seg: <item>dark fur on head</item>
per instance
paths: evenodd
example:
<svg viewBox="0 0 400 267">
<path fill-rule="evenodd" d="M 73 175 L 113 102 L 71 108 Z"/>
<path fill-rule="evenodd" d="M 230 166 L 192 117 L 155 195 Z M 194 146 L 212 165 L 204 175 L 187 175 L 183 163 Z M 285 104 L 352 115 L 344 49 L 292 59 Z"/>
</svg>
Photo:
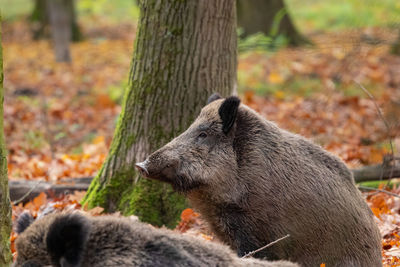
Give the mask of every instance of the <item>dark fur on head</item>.
<svg viewBox="0 0 400 267">
<path fill-rule="evenodd" d="M 265 245 L 289 233 L 290 237 L 256 254 L 256 257 L 272 259 L 287 259 L 299 262 L 305 266 L 319 266 L 322 262 L 329 266 L 381 266 L 381 252 L 380 235 L 372 214 L 356 187 L 351 173 L 342 161 L 306 139 L 281 129 L 246 106 L 241 104 L 237 97 L 220 98 L 213 96 L 197 118 L 187 130 L 160 149 L 153 153 L 143 162 L 138 165 L 144 169 L 143 175 L 149 178 L 165 181 L 173 185 L 176 190 L 185 194 L 194 208 L 200 211 L 216 235 L 242 255 Z"/>
<path fill-rule="evenodd" d="M 34 261 L 27 261 L 23 263 L 22 267 L 44 267 L 43 265 L 38 263 Z"/>
<path fill-rule="evenodd" d="M 46 243 L 48 251 L 53 263 L 59 264 L 64 261 L 67 266 L 80 266 L 81 261 L 83 256 L 83 252 L 90 234 L 90 222 L 83 216 L 75 213 L 73 214 L 68 214 L 64 216 L 56 218 L 52 224 L 50 225 L 46 239 Z"/>
<path fill-rule="evenodd" d="M 178 234 L 168 230 L 160 229 L 141 223 L 122 218 L 108 216 L 91 218 L 77 213 L 73 214 L 51 214 L 36 221 L 23 233 L 16 239 L 17 259 L 13 266 L 36 267 L 48 265 L 66 267 L 109 267 L 122 266 L 127 267 L 140 266 L 144 267 L 163 266 L 217 266 L 250 267 L 254 266 L 277 267 L 299 267 L 296 264 L 284 261 L 274 262 L 263 261 L 254 259 L 240 259 L 226 247 L 215 243 L 196 238 Z"/>
</svg>

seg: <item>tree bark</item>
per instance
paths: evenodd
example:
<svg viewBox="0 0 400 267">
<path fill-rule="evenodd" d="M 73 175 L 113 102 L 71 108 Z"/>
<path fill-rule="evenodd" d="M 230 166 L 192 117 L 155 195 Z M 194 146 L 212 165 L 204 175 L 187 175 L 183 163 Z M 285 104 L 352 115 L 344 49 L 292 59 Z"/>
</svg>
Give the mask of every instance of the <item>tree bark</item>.
<svg viewBox="0 0 400 267">
<path fill-rule="evenodd" d="M 70 62 L 71 60 L 69 47 L 72 37 L 72 32 L 70 27 L 72 20 L 70 9 L 71 9 L 71 0 L 47 0 L 47 7 L 49 19 L 51 26 L 51 32 L 55 55 L 56 62 Z"/>
<path fill-rule="evenodd" d="M 0 266 L 7 266 L 11 265 L 12 257 L 10 247 L 10 236 L 12 224 L 11 219 L 11 208 L 9 196 L 8 182 L 6 152 L 4 137 L 3 118 L 3 102 L 4 98 L 3 79 L 3 62 L 2 58 L 1 35 L 1 15 L 0 17 Z"/>
<path fill-rule="evenodd" d="M 391 48 L 391 50 L 392 54 L 399 55 L 400 55 L 400 30 L 399 28 L 397 40 L 394 42 Z"/>
<path fill-rule="evenodd" d="M 144 0 L 139 3 L 141 11 L 129 81 L 129 86 L 126 90 L 122 110 L 108 156 L 99 173 L 92 182 L 84 201 L 90 207 L 101 205 L 108 213 L 119 209 L 124 214 L 135 214 L 144 221 L 157 225 L 172 227 L 177 223 L 181 211 L 186 204 L 182 196 L 177 195 L 167 184 L 140 178 L 134 167 L 135 162 L 144 160 L 146 156 L 169 141 L 188 127 L 212 93 L 217 92 L 225 96 L 231 93 L 236 83 L 236 13 L 234 0 L 188 0 L 184 1 L 170 0 Z"/>
<path fill-rule="evenodd" d="M 34 40 L 45 39 L 50 38 L 50 25 L 47 2 L 53 0 L 35 0 L 34 8 L 30 17 L 31 25 L 31 29 Z M 82 34 L 77 21 L 75 2 L 74 0 L 70 0 L 68 4 L 70 7 L 64 11 L 70 12 L 69 16 L 71 17 L 71 24 L 70 24 L 72 35 L 72 41 L 75 42 L 82 40 Z"/>
<path fill-rule="evenodd" d="M 283 35 L 287 38 L 289 45 L 296 46 L 310 43 L 304 36 L 299 33 L 292 21 L 287 11 L 284 0 L 237 0 L 238 20 L 238 26 L 243 29 L 243 37 L 260 32 L 273 38 Z"/>
<path fill-rule="evenodd" d="M 30 17 L 31 25 L 31 29 L 34 41 L 35 40 L 43 39 L 45 38 L 49 38 L 50 36 L 49 22 L 47 12 L 47 7 L 46 0 L 35 0 L 34 8 Z"/>
</svg>

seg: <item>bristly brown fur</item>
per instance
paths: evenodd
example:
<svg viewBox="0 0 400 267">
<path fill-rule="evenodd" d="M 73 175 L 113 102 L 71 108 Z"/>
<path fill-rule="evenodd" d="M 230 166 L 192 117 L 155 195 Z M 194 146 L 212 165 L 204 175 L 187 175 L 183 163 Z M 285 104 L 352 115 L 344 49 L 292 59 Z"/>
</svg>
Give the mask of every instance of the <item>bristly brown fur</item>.
<svg viewBox="0 0 400 267">
<path fill-rule="evenodd" d="M 252 259 L 240 259 L 225 246 L 197 238 L 175 233 L 169 230 L 157 229 L 139 222 L 135 222 L 127 219 L 109 216 L 99 217 L 87 217 L 78 213 L 72 214 L 51 214 L 36 221 L 30 226 L 16 239 L 17 256 L 14 266 L 51 266 L 86 267 L 109 267 L 122 266 L 127 267 L 140 266 L 144 267 L 179 266 L 217 266 L 250 267 L 254 266 L 277 267 L 297 267 L 299 265 L 285 261 L 271 262 Z"/>
<path fill-rule="evenodd" d="M 322 262 L 329 266 L 382 266 L 381 257 L 381 238 L 372 213 L 356 187 L 351 173 L 341 160 L 304 138 L 281 129 L 271 122 L 263 118 L 245 105 L 236 106 L 226 102 L 233 98 L 214 100 L 204 107 L 196 120 L 185 132 L 157 151 L 150 155 L 146 161 L 147 177 L 166 181 L 179 186 L 191 202 L 194 208 L 200 211 L 218 237 L 243 255 L 288 234 L 290 237 L 254 255 L 261 258 L 266 257 L 271 260 L 285 259 L 301 263 L 304 266 L 319 266 Z M 228 131 L 224 133 L 224 125 L 228 125 Z M 227 109 L 220 109 L 225 105 L 231 108 Z"/>
</svg>

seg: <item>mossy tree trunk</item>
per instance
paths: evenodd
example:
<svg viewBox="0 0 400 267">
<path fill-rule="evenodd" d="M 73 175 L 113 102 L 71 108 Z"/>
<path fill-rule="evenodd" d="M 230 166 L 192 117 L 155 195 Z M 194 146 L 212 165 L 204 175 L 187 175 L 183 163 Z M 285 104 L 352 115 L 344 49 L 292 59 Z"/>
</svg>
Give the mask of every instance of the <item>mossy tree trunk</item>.
<svg viewBox="0 0 400 267">
<path fill-rule="evenodd" d="M 1 35 L 1 16 L 0 18 L 0 266 L 7 266 L 11 265 L 12 258 L 10 248 L 10 236 L 12 224 L 11 219 L 11 206 L 9 196 L 7 166 L 5 143 L 4 139 L 3 116 L 3 104 L 4 94 L 3 89 L 3 62 L 2 58 Z"/>
<path fill-rule="evenodd" d="M 236 84 L 236 13 L 234 0 L 168 0 L 138 1 L 141 11 L 129 81 L 129 86 L 126 90 L 122 110 L 108 156 L 99 173 L 92 183 L 83 202 L 92 207 L 98 205 L 104 207 L 107 212 L 120 211 L 124 214 L 136 214 L 141 220 L 157 225 L 172 227 L 177 223 L 180 213 L 186 204 L 183 197 L 173 192 L 169 185 L 162 183 L 139 178 L 139 174 L 134 170 L 134 163 L 145 159 L 150 153 L 163 145 L 187 128 L 197 115 L 209 96 L 214 92 L 218 92 L 225 96 L 231 93 Z"/>
<path fill-rule="evenodd" d="M 34 40 L 45 39 L 50 38 L 50 25 L 48 5 L 48 1 L 53 1 L 51 0 L 35 0 L 34 8 L 32 12 L 30 17 L 31 25 L 31 29 Z M 71 39 L 74 43 L 82 40 L 82 34 L 77 21 L 75 2 L 74 0 L 68 0 L 67 4 L 68 8 L 64 9 L 68 13 L 71 18 L 70 23 L 70 28 L 72 35 Z"/>
<path fill-rule="evenodd" d="M 243 29 L 243 37 L 260 32 L 272 37 L 277 37 L 280 35 L 284 35 L 287 39 L 290 45 L 296 46 L 309 43 L 309 41 L 302 35 L 298 31 L 292 21 L 287 11 L 284 0 L 237 0 L 238 22 L 238 26 Z"/>
</svg>

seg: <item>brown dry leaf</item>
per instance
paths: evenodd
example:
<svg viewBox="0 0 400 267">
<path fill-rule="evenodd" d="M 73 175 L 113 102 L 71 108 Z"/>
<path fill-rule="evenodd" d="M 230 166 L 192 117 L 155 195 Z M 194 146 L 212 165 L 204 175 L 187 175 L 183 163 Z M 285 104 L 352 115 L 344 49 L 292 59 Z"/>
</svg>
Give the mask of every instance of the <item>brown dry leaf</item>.
<svg viewBox="0 0 400 267">
<path fill-rule="evenodd" d="M 69 199 L 70 201 L 74 201 L 78 203 L 83 199 L 86 194 L 86 191 L 75 191 L 73 194 L 69 195 Z"/>
<path fill-rule="evenodd" d="M 102 214 L 104 210 L 104 208 L 100 207 L 95 207 L 91 209 L 86 212 L 88 213 L 92 216 L 97 216 Z"/>
</svg>

